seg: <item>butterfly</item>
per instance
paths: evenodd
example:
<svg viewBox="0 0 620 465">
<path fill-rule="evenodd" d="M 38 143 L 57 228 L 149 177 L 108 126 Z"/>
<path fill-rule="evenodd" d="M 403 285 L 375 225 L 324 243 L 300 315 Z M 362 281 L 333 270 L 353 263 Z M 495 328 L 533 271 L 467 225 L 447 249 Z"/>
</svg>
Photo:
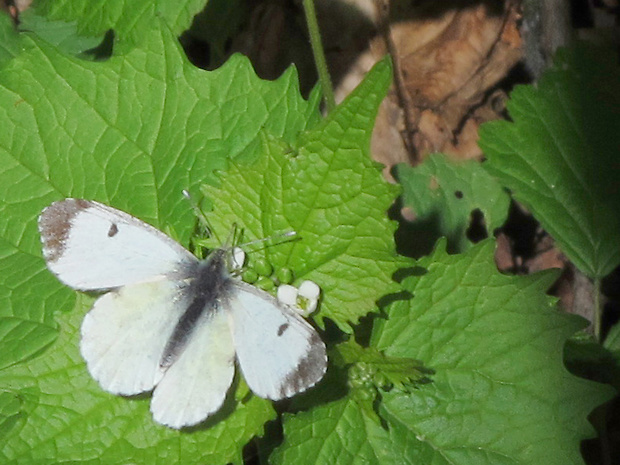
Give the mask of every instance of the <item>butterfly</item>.
<svg viewBox="0 0 620 465">
<path fill-rule="evenodd" d="M 327 365 L 326 348 L 317 332 L 294 308 L 279 301 L 270 294 L 244 282 L 230 273 L 231 249 L 214 249 L 205 260 L 200 260 L 163 232 L 124 212 L 94 201 L 79 199 L 66 199 L 50 204 L 40 215 L 39 224 L 44 256 L 48 267 L 61 282 L 76 290 L 104 292 L 85 316 L 81 328 L 80 351 L 91 375 L 104 390 L 117 395 L 130 396 L 153 390 L 150 408 L 155 422 L 177 429 L 198 424 L 220 409 L 233 380 L 235 365 L 239 367 L 250 389 L 259 397 L 275 400 L 290 397 L 311 387 L 323 378 Z"/>
</svg>

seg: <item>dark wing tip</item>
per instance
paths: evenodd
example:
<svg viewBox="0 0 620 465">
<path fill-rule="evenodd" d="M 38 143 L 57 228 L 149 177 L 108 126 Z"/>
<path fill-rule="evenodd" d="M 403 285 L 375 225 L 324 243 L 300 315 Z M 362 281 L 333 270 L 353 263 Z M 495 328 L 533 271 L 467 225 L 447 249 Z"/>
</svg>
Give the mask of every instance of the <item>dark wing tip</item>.
<svg viewBox="0 0 620 465">
<path fill-rule="evenodd" d="M 327 358 L 325 345 L 316 331 L 313 331 L 309 342 L 311 349 L 303 360 L 301 360 L 296 370 L 288 374 L 280 390 L 280 398 L 286 398 L 302 392 L 312 387 L 322 379 L 326 371 L 327 365 Z"/>
<path fill-rule="evenodd" d="M 68 236 L 72 220 L 78 213 L 92 206 L 92 203 L 86 200 L 69 198 L 61 201 L 54 202 L 43 210 L 39 218 L 38 225 L 43 245 L 43 255 L 48 262 L 56 261 L 63 253 L 65 243 Z"/>
</svg>

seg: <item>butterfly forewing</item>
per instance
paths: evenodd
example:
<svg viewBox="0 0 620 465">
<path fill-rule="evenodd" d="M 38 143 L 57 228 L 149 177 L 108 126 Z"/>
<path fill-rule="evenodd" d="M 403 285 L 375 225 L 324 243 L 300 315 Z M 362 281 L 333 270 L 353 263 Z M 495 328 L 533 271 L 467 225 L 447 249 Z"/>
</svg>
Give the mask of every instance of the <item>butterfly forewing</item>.
<svg viewBox="0 0 620 465">
<path fill-rule="evenodd" d="M 262 397 L 277 400 L 288 397 L 305 390 L 317 383 L 325 373 L 327 360 L 325 346 L 314 328 L 299 315 L 267 293 L 243 282 L 235 282 L 235 289 L 227 306 L 230 316 L 237 359 L 246 381 L 253 392 Z"/>
<path fill-rule="evenodd" d="M 52 204 L 43 211 L 39 220 L 39 227 L 43 244 L 43 253 L 49 268 L 64 283 L 75 289 L 84 290 L 94 290 L 107 289 L 150 280 L 165 276 L 176 278 L 189 274 L 199 261 L 179 244 L 158 230 L 128 214 L 97 202 L 78 199 L 67 199 Z"/>
</svg>

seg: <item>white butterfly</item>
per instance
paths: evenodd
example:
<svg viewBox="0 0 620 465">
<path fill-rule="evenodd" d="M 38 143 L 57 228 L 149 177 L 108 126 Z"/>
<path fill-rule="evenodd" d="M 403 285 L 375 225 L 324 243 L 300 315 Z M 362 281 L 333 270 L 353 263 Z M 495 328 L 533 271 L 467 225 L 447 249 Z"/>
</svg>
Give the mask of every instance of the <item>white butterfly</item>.
<svg viewBox="0 0 620 465">
<path fill-rule="evenodd" d="M 152 390 L 151 412 L 155 421 L 173 428 L 180 428 L 200 423 L 221 407 L 233 379 L 236 360 L 250 389 L 260 397 L 277 400 L 292 396 L 315 385 L 324 375 L 327 361 L 325 346 L 315 329 L 289 306 L 281 303 L 271 295 L 231 276 L 227 267 L 231 251 L 217 248 L 202 262 L 179 244 L 158 230 L 128 214 L 97 202 L 78 199 L 67 199 L 54 203 L 42 211 L 39 221 L 44 256 L 50 269 L 63 283 L 77 290 L 92 291 L 110 291 L 98 298 L 82 323 L 80 349 L 91 374 L 107 392 L 129 396 Z"/>
</svg>

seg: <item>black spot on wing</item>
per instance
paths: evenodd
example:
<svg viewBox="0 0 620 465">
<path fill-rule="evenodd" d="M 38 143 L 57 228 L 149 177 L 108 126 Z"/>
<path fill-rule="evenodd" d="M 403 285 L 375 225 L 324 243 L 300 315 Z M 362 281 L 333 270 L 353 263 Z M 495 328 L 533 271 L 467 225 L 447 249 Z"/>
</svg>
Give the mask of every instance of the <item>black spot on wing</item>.
<svg viewBox="0 0 620 465">
<path fill-rule="evenodd" d="M 113 237 L 117 234 L 119 230 L 117 224 L 113 223 L 112 223 L 108 231 L 108 237 Z"/>
<path fill-rule="evenodd" d="M 279 337 L 283 335 L 284 332 L 288 329 L 289 325 L 288 323 L 285 323 L 281 325 L 280 326 L 278 329 L 277 334 Z"/>
</svg>

